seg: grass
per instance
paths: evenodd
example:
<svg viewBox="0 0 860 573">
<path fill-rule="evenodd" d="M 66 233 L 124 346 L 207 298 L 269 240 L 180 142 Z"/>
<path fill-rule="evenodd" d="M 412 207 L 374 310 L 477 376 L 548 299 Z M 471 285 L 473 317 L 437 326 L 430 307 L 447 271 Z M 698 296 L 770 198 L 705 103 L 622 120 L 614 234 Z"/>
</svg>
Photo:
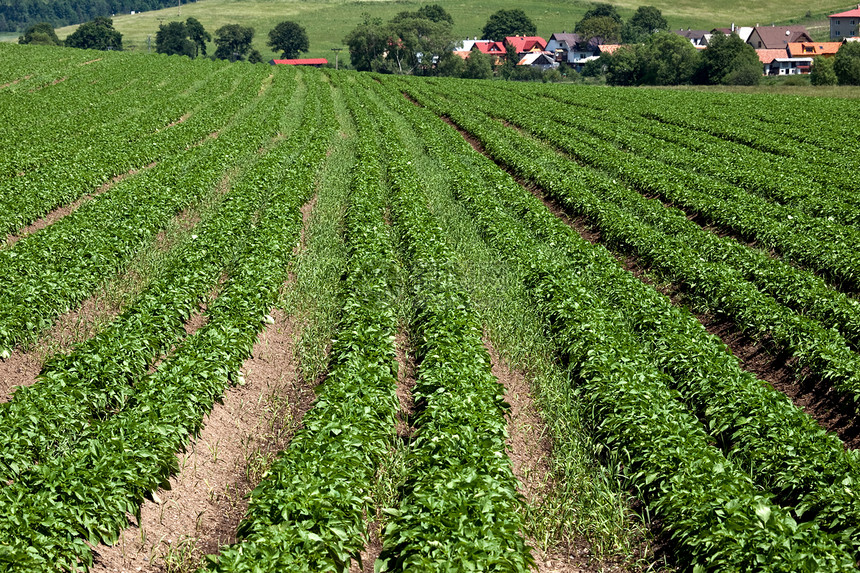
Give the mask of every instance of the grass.
<svg viewBox="0 0 860 573">
<path fill-rule="evenodd" d="M 266 60 L 279 55 L 273 52 L 265 45 L 269 31 L 280 21 L 293 20 L 304 26 L 308 31 L 310 50 L 305 56 L 334 59 L 332 48 L 341 47 L 344 36 L 363 20 L 365 13 L 386 19 L 403 10 L 414 10 L 435 0 L 202 0 L 192 3 L 150 12 L 114 16 L 115 27 L 123 34 L 124 49 L 145 52 L 150 41 L 154 52 L 155 35 L 160 23 L 196 17 L 211 34 L 222 25 L 235 22 L 255 29 L 254 45 Z M 786 0 L 782 2 L 747 3 L 740 0 L 718 0 L 704 5 L 700 0 L 655 0 L 649 3 L 661 9 L 671 28 L 710 29 L 714 27 L 728 27 L 733 22 L 739 25 L 767 24 L 792 21 L 797 23 L 820 22 L 830 13 L 852 8 L 841 0 L 827 0 L 814 6 L 805 0 Z M 489 16 L 499 9 L 522 9 L 536 22 L 538 34 L 548 38 L 553 32 L 570 31 L 592 3 L 586 0 L 560 2 L 553 0 L 528 0 L 524 2 L 509 0 L 486 1 L 437 0 L 455 18 L 454 34 L 461 38 L 479 35 Z M 643 0 L 615 0 L 615 4 L 624 18 L 630 17 Z M 62 40 L 76 27 L 67 27 L 56 30 Z M 348 59 L 348 52 L 339 53 L 341 59 Z"/>
</svg>

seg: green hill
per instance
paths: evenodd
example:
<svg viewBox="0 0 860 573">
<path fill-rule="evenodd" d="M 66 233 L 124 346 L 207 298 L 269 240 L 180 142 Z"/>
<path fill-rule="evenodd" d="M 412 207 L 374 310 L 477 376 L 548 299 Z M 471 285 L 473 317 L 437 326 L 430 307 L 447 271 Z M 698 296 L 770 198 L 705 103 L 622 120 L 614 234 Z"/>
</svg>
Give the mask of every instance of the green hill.
<svg viewBox="0 0 860 573">
<path fill-rule="evenodd" d="M 440 0 L 436 1 L 386 0 L 202 0 L 167 9 L 130 15 L 115 15 L 114 25 L 123 35 L 126 49 L 146 51 L 150 37 L 153 50 L 159 23 L 195 16 L 211 33 L 224 24 L 235 23 L 252 26 L 256 31 L 254 43 L 266 59 L 276 56 L 265 44 L 269 31 L 281 20 L 294 20 L 307 28 L 310 42 L 308 57 L 325 57 L 333 60 L 332 48 L 342 46 L 342 38 L 361 21 L 366 13 L 386 19 L 401 11 L 414 10 L 428 3 L 439 3 L 454 17 L 454 32 L 464 38 L 479 35 L 489 16 L 499 9 L 522 8 L 537 24 L 538 34 L 547 37 L 554 32 L 571 31 L 581 16 L 592 4 L 587 1 L 529 0 L 522 2 L 507 0 Z M 707 29 L 730 26 L 732 22 L 741 25 L 769 24 L 774 22 L 799 21 L 821 25 L 826 14 L 850 8 L 841 0 L 826 0 L 812 7 L 808 0 L 784 0 L 780 2 L 749 3 L 743 0 L 717 0 L 707 4 L 699 0 L 652 0 L 651 4 L 660 8 L 672 28 Z M 624 18 L 631 16 L 639 5 L 649 3 L 641 0 L 613 1 Z M 59 38 L 63 38 L 73 31 L 75 26 L 58 29 Z M 340 53 L 340 58 L 349 57 L 345 51 Z"/>
</svg>

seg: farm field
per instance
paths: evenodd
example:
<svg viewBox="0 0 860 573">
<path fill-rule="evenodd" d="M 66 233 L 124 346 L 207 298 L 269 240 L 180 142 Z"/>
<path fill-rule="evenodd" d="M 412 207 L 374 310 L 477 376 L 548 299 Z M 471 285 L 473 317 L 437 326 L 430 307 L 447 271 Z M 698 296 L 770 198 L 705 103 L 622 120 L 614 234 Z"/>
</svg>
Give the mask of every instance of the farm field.
<svg viewBox="0 0 860 573">
<path fill-rule="evenodd" d="M 856 422 L 860 383 L 860 201 L 856 105 L 849 99 L 416 78 L 0 44 L 0 227 L 0 517 L 0 565 L 8 571 L 856 571 L 860 557 L 860 427 Z"/>
</svg>

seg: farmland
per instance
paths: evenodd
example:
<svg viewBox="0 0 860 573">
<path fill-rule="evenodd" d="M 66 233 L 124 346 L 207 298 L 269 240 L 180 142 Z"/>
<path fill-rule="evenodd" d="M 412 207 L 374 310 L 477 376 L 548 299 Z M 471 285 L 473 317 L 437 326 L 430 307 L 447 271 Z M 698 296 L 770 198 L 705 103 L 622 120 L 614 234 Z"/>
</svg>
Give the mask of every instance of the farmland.
<svg viewBox="0 0 860 573">
<path fill-rule="evenodd" d="M 860 202 L 856 107 L 850 99 L 626 89 L 391 76 L 0 44 L 0 223 L 6 238 L 0 249 L 0 564 L 9 571 L 500 571 L 558 570 L 855 571 L 860 557 L 860 510 L 857 407 L 860 390 Z"/>
</svg>

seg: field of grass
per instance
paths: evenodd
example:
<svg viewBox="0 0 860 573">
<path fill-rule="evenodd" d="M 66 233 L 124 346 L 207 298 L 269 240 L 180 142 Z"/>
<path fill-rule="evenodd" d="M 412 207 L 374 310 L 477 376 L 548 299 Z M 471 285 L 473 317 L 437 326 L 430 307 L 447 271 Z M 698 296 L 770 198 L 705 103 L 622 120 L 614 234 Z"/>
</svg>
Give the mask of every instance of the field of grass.
<svg viewBox="0 0 860 573">
<path fill-rule="evenodd" d="M 266 59 L 277 56 L 265 45 L 269 31 L 280 21 L 293 20 L 304 26 L 309 34 L 310 51 L 306 56 L 333 58 L 332 48 L 342 46 L 342 40 L 347 33 L 362 21 L 365 13 L 386 19 L 403 10 L 414 10 L 430 1 L 407 0 L 202 0 L 177 7 L 131 15 L 117 15 L 114 19 L 115 26 L 123 35 L 125 48 L 137 51 L 146 51 L 149 37 L 154 51 L 155 36 L 160 23 L 195 17 L 211 32 L 228 23 L 238 23 L 255 28 L 254 45 Z M 653 0 L 652 4 L 660 8 L 672 28 L 706 29 L 729 26 L 733 22 L 740 26 L 794 21 L 804 23 L 822 20 L 823 15 L 850 8 L 840 0 L 829 0 L 813 5 L 803 0 L 789 0 L 779 3 L 748 3 L 737 0 L 720 0 L 705 5 L 697 0 Z M 470 37 L 478 35 L 491 14 L 500 9 L 522 8 L 537 24 L 538 34 L 547 37 L 554 32 L 570 31 L 592 3 L 585 0 L 576 0 L 562 3 L 551 0 L 530 0 L 523 2 L 508 0 L 438 0 L 453 17 L 457 36 Z M 621 0 L 614 2 L 623 17 L 628 18 L 643 1 L 639 0 Z M 75 26 L 58 29 L 58 37 L 63 38 L 73 31 Z M 348 57 L 347 52 L 340 52 L 340 58 Z"/>
</svg>

